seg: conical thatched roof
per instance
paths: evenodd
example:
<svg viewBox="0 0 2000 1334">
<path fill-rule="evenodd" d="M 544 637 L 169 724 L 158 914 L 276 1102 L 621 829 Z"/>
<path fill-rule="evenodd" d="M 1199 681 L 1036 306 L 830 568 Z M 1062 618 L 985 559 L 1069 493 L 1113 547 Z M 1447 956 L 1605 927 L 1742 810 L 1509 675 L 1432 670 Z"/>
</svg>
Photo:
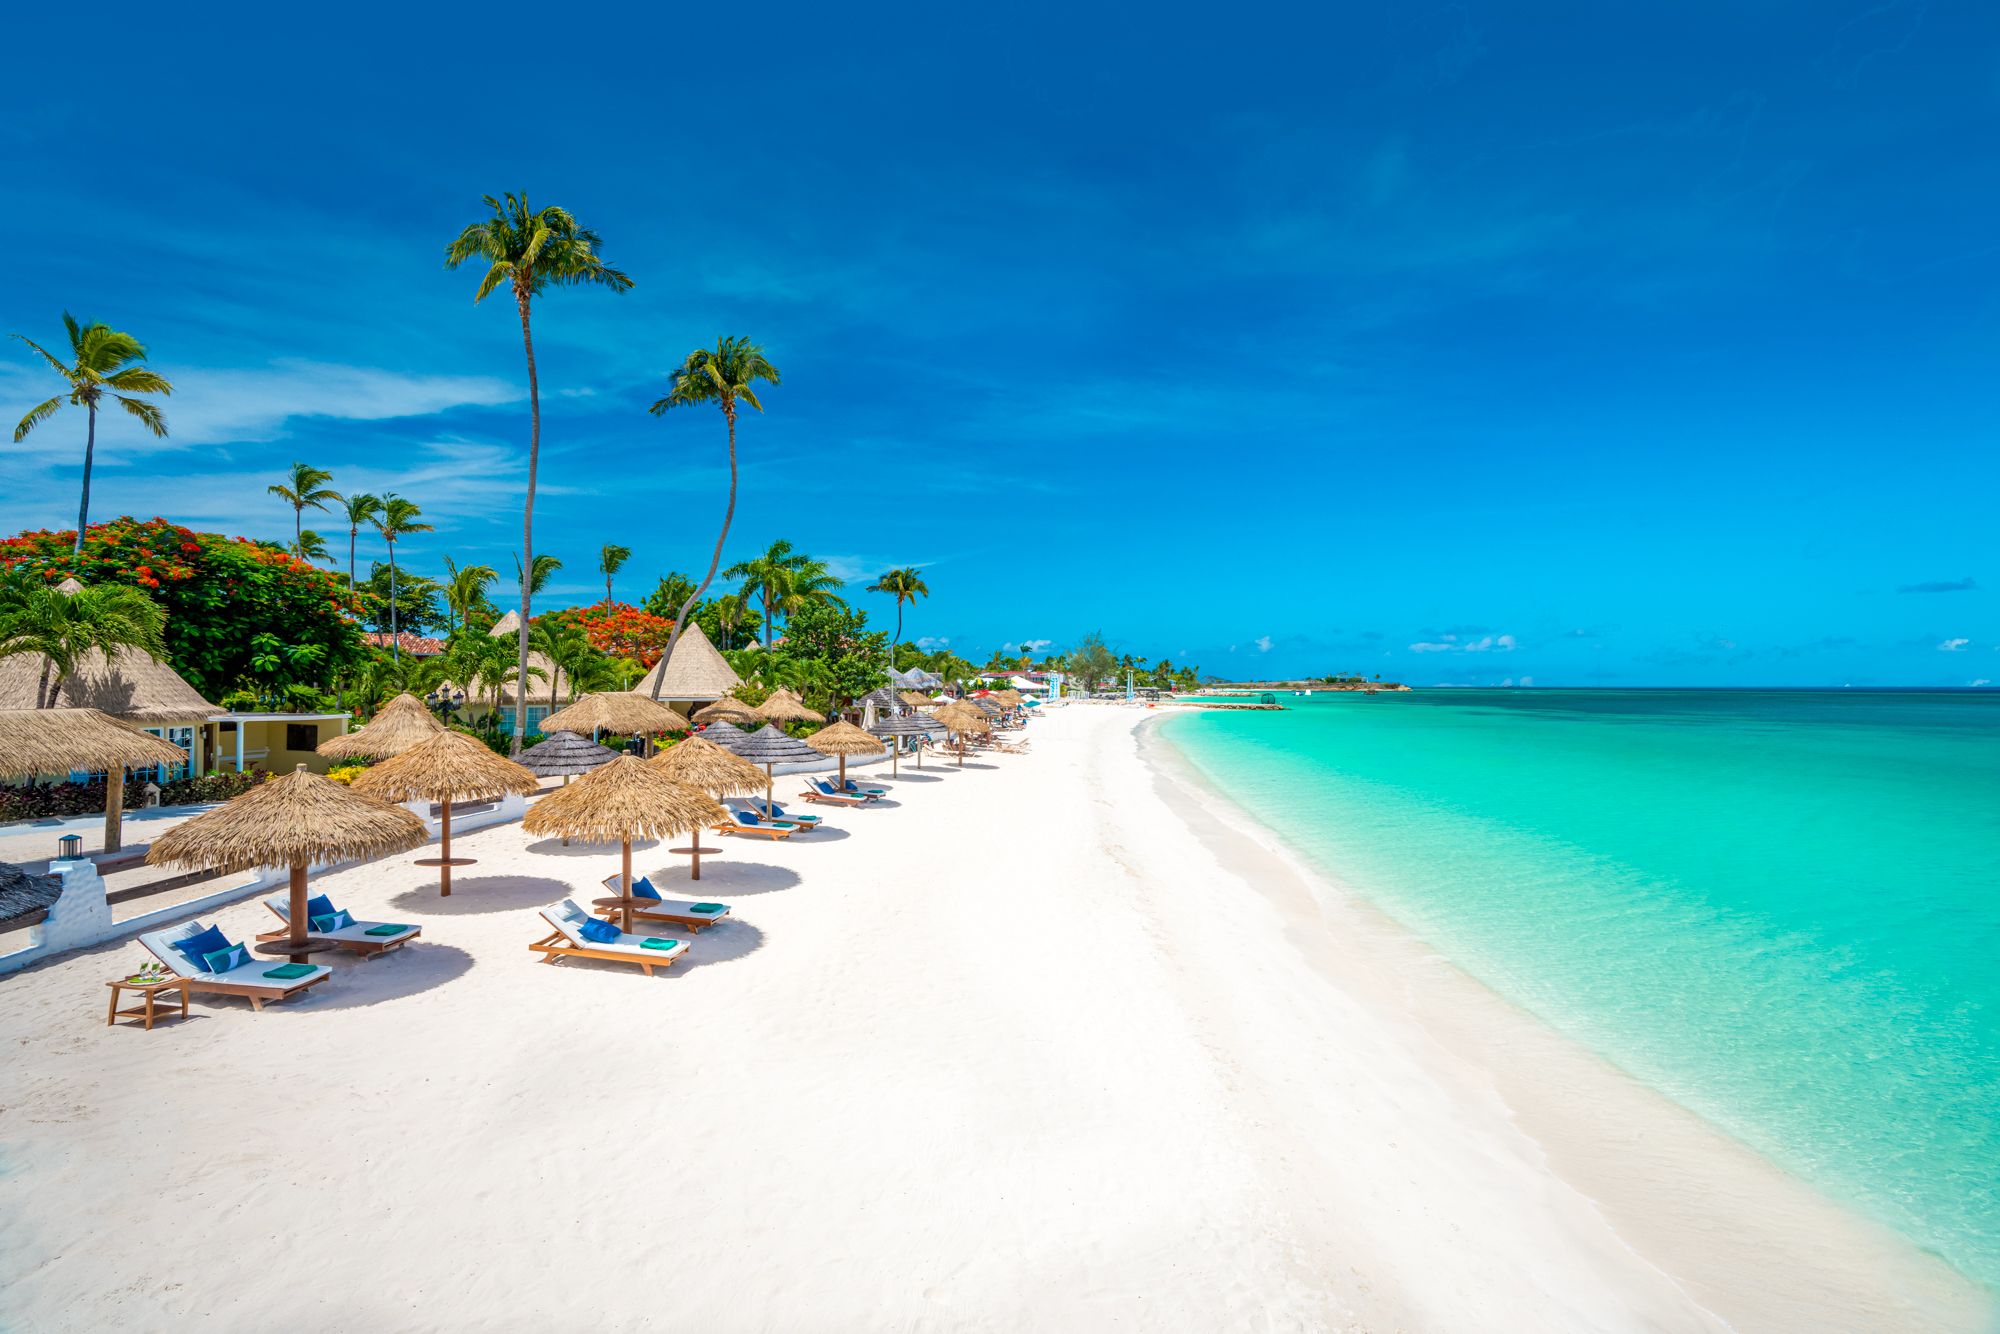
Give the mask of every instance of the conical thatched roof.
<svg viewBox="0 0 2000 1334">
<path fill-rule="evenodd" d="M 766 724 L 763 728 L 745 737 L 730 748 L 738 755 L 747 760 L 760 764 L 793 762 L 820 759 L 820 753 L 807 744 L 785 734 L 773 724 Z"/>
<path fill-rule="evenodd" d="M 655 754 L 648 763 L 678 782 L 717 796 L 756 791 L 766 787 L 766 776 L 758 767 L 721 746 L 697 736 L 684 739 Z"/>
<path fill-rule="evenodd" d="M 498 637 L 511 635 L 518 636 L 520 621 L 518 611 L 509 609 L 488 631 L 489 637 Z"/>
<path fill-rule="evenodd" d="M 185 762 L 186 754 L 177 746 L 94 709 L 82 708 L 0 710 L 0 780 L 22 781 L 40 777 L 60 777 L 74 770 L 90 771 Z"/>
<path fill-rule="evenodd" d="M 872 756 L 884 754 L 885 748 L 880 741 L 852 723 L 841 721 L 821 729 L 805 740 L 805 744 L 813 750 L 825 755 L 846 756 L 867 755 Z"/>
<path fill-rule="evenodd" d="M 617 757 L 619 753 L 572 732 L 557 730 L 546 734 L 544 740 L 522 751 L 517 761 L 521 766 L 542 777 L 551 777 L 586 773 Z"/>
<path fill-rule="evenodd" d="M 1006 707 L 1011 708 L 1020 707 L 1024 701 L 1024 696 L 1018 691 L 1012 688 L 1008 688 L 994 693 L 992 697 Z"/>
<path fill-rule="evenodd" d="M 899 697 L 903 703 L 914 708 L 929 708 L 934 702 L 930 697 L 914 690 L 904 690 Z"/>
<path fill-rule="evenodd" d="M 748 732 L 730 722 L 724 721 L 709 724 L 701 736 L 712 743 L 733 751 L 738 744 L 749 736 Z"/>
<path fill-rule="evenodd" d="M 999 716 L 1005 712 L 1004 707 L 999 703 L 987 697 L 976 697 L 971 702 L 972 706 L 978 709 L 990 718 Z"/>
<path fill-rule="evenodd" d="M 787 688 L 781 687 L 772 692 L 765 701 L 753 710 L 755 717 L 766 722 L 824 722 L 826 715 L 807 706 L 800 697 Z"/>
<path fill-rule="evenodd" d="M 945 730 L 942 725 L 926 718 L 914 715 L 896 715 L 880 718 L 868 731 L 878 736 L 901 736 Z"/>
<path fill-rule="evenodd" d="M 321 742 L 316 753 L 329 758 L 390 758 L 448 730 L 432 714 L 427 706 L 413 695 L 404 693 L 397 696 L 381 709 L 371 721 L 356 731 Z"/>
<path fill-rule="evenodd" d="M 671 662 L 665 660 L 655 665 L 633 692 L 652 698 L 656 681 L 660 683 L 659 700 L 702 701 L 720 699 L 743 682 L 716 649 L 698 623 L 690 623 L 675 645 Z"/>
<path fill-rule="evenodd" d="M 541 799 L 529 811 L 522 825 L 529 834 L 558 836 L 590 842 L 619 842 L 634 838 L 656 838 L 721 823 L 728 815 L 707 793 L 674 781 L 669 775 L 634 756 L 623 755 Z"/>
<path fill-rule="evenodd" d="M 935 711 L 933 715 L 951 731 L 962 734 L 985 733 L 992 731 L 991 722 L 977 709 L 965 704 L 955 704 Z"/>
<path fill-rule="evenodd" d="M 543 719 L 543 731 L 564 730 L 585 734 L 599 729 L 621 735 L 650 735 L 691 730 L 693 725 L 688 719 L 667 705 L 630 692 L 616 691 L 585 695 L 574 704 Z"/>
<path fill-rule="evenodd" d="M 540 790 L 537 776 L 525 767 L 500 756 L 474 737 L 446 730 L 355 777 L 351 789 L 386 802 L 461 800 L 476 801 L 496 799 L 509 793 L 529 794 Z"/>
<path fill-rule="evenodd" d="M 72 597 L 84 591 L 84 585 L 73 576 L 67 577 L 55 586 L 55 591 L 67 597 Z"/>
<path fill-rule="evenodd" d="M 63 881 L 60 876 L 29 874 L 17 866 L 0 862 L 0 924 L 51 907 L 63 893 Z M 762 774 L 757 781 L 762 785 Z"/>
<path fill-rule="evenodd" d="M 300 865 L 343 859 L 372 859 L 422 845 L 428 837 L 424 822 L 404 808 L 379 801 L 299 766 L 295 772 L 271 779 L 219 807 L 172 828 L 154 841 L 146 857 L 149 863 L 196 869 L 238 870 L 255 867 Z"/>
<path fill-rule="evenodd" d="M 753 723 L 761 721 L 755 711 L 733 697 L 724 697 L 697 710 L 693 715 L 694 721 L 701 723 Z"/>
<path fill-rule="evenodd" d="M 137 649 L 122 648 L 107 656 L 102 649 L 87 650 L 64 680 L 56 698 L 59 707 L 91 709 L 140 726 L 200 724 L 223 710 L 206 700 L 168 665 Z M 16 653 L 0 659 L 0 709 L 36 709 L 44 661 L 37 653 Z"/>
</svg>

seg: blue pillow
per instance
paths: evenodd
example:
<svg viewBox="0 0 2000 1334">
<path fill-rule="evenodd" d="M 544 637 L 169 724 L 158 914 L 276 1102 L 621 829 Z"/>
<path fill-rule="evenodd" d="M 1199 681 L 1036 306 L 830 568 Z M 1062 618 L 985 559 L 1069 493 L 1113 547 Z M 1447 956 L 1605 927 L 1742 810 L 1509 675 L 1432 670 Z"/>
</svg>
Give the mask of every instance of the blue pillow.
<svg viewBox="0 0 2000 1334">
<path fill-rule="evenodd" d="M 331 914 L 337 911 L 327 895 L 318 895 L 308 898 L 306 906 L 306 912 L 309 919 Z"/>
<path fill-rule="evenodd" d="M 650 879 L 642 876 L 632 886 L 631 895 L 635 897 L 658 900 L 662 897 L 655 887 L 651 884 Z"/>
<path fill-rule="evenodd" d="M 782 817 L 786 815 L 786 810 L 782 805 L 772 802 L 769 806 L 769 810 L 772 815 L 778 817 Z"/>
<path fill-rule="evenodd" d="M 618 928 L 610 922 L 597 919 L 588 919 L 578 929 L 578 933 L 587 941 L 594 943 L 610 943 L 616 941 L 621 934 Z"/>
<path fill-rule="evenodd" d="M 738 814 L 743 823 L 754 825 L 760 823 L 760 817 L 756 812 L 744 810 L 738 810 Z"/>
<path fill-rule="evenodd" d="M 183 955 L 195 971 L 205 971 L 205 959 L 208 954 L 225 948 L 230 942 L 217 928 L 211 926 L 184 940 L 171 943 Z"/>
<path fill-rule="evenodd" d="M 310 917 L 309 924 L 311 930 L 320 933 L 327 933 L 353 926 L 355 921 L 347 910 L 340 910 Z"/>
<path fill-rule="evenodd" d="M 248 949 L 240 943 L 228 943 L 222 948 L 204 955 L 204 970 L 211 973 L 226 973 L 248 962 Z"/>
</svg>

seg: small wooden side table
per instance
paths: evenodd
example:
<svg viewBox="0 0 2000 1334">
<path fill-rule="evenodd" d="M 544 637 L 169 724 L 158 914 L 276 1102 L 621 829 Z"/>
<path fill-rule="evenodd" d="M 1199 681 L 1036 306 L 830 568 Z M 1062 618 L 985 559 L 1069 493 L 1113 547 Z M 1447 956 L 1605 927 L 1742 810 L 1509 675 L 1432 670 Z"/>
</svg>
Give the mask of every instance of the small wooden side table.
<svg viewBox="0 0 2000 1334">
<path fill-rule="evenodd" d="M 142 1019 L 146 1030 L 150 1032 L 159 1013 L 158 998 L 162 992 L 179 991 L 179 1016 L 184 1018 L 188 1015 L 189 993 L 188 979 L 180 977 L 167 977 L 154 982 L 139 982 L 126 979 L 112 980 L 106 984 L 112 991 L 106 1025 L 113 1025 L 119 1017 Z M 140 993 L 142 1001 L 120 1009 L 121 995 L 126 992 Z M 164 1013 L 172 1016 L 171 1008 Z"/>
</svg>

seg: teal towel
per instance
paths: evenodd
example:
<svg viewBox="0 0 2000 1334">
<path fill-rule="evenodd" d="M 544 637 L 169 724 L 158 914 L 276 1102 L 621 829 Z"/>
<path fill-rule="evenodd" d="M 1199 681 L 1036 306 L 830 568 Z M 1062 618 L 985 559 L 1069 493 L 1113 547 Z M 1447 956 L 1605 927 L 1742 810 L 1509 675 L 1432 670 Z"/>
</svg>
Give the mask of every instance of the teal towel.
<svg viewBox="0 0 2000 1334">
<path fill-rule="evenodd" d="M 371 936 L 387 936 L 400 934 L 412 929 L 408 926 L 395 924 L 380 924 L 367 930 L 365 934 Z"/>
<path fill-rule="evenodd" d="M 691 906 L 691 911 L 704 914 L 711 914 L 726 911 L 726 905 L 715 903 L 696 903 Z"/>
<path fill-rule="evenodd" d="M 664 950 L 674 948 L 679 942 L 670 939 L 648 938 L 641 942 L 642 948 Z"/>
<path fill-rule="evenodd" d="M 289 980 L 307 976 L 316 970 L 314 965 L 303 963 L 290 963 L 268 970 L 262 975 L 266 978 L 280 980 Z"/>
</svg>

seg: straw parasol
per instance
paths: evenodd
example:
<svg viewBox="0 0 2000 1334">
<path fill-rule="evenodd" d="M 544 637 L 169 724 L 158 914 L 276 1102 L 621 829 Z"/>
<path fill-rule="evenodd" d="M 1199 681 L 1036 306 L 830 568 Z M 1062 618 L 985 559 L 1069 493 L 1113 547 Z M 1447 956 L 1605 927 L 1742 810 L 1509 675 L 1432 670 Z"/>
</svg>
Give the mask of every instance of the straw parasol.
<svg viewBox="0 0 2000 1334">
<path fill-rule="evenodd" d="M 675 781 L 668 774 L 634 756 L 622 755 L 536 803 L 522 822 L 526 832 L 559 836 L 593 842 L 620 842 L 622 854 L 622 883 L 626 892 L 623 907 L 623 931 L 631 932 L 631 843 L 634 837 L 657 838 L 722 822 L 727 814 L 708 793 Z"/>
<path fill-rule="evenodd" d="M 787 688 L 779 687 L 752 711 L 757 719 L 772 723 L 801 722 L 825 722 L 826 715 L 805 705 L 802 699 Z"/>
<path fill-rule="evenodd" d="M 766 783 L 765 774 L 753 764 L 721 746 L 700 737 L 689 737 L 657 753 L 647 762 L 675 781 L 717 797 L 752 792 Z M 691 879 L 699 880 L 701 851 L 697 826 L 691 841 Z"/>
<path fill-rule="evenodd" d="M 418 865 L 436 865 L 440 871 L 440 895 L 450 896 L 452 866 L 473 864 L 476 859 L 451 856 L 451 811 L 453 800 L 488 801 L 510 793 L 531 794 L 540 788 L 536 774 L 521 765 L 496 754 L 482 742 L 465 734 L 446 730 L 355 778 L 352 789 L 387 802 L 435 801 L 440 805 L 440 857 L 420 859 Z"/>
<path fill-rule="evenodd" d="M 694 721 L 703 724 L 721 722 L 748 724 L 760 721 L 759 717 L 750 707 L 734 697 L 724 697 L 704 706 L 692 715 Z"/>
<path fill-rule="evenodd" d="M 550 730 L 564 730 L 580 733 L 588 731 L 594 741 L 601 730 L 628 736 L 690 731 L 693 725 L 687 718 L 669 706 L 631 692 L 615 691 L 584 695 L 568 707 L 548 716 L 542 724 L 545 733 Z"/>
<path fill-rule="evenodd" d="M 420 846 L 428 840 L 424 822 L 407 810 L 369 797 L 299 766 L 293 773 L 272 779 L 235 798 L 166 832 L 155 841 L 145 858 L 149 863 L 226 872 L 255 867 L 284 865 L 290 868 L 289 927 L 284 939 L 259 948 L 261 952 L 289 955 L 296 963 L 327 944 L 307 936 L 307 875 L 311 864 L 347 859 L 368 860 Z"/>
<path fill-rule="evenodd" d="M 763 728 L 743 738 L 730 748 L 745 760 L 764 765 L 766 778 L 766 815 L 772 813 L 775 763 L 818 760 L 822 755 L 809 745 L 785 734 L 772 724 L 766 724 Z"/>
<path fill-rule="evenodd" d="M 565 787 L 570 776 L 588 772 L 616 757 L 618 753 L 569 731 L 557 729 L 545 732 L 544 740 L 521 752 L 516 762 L 540 777 L 563 776 Z"/>
<path fill-rule="evenodd" d="M 942 728 L 935 721 L 916 716 L 897 715 L 880 718 L 868 731 L 878 737 L 886 737 L 896 741 L 905 736 L 925 734 Z M 892 777 L 897 773 L 901 748 L 899 743 L 889 746 L 892 763 Z M 921 751 L 918 751 L 918 765 L 921 769 Z"/>
<path fill-rule="evenodd" d="M 45 709 L 0 710 L 0 781 L 27 781 L 39 777 L 60 777 L 74 770 L 106 772 L 107 786 L 104 833 L 104 852 L 120 850 L 126 767 L 183 763 L 188 757 L 178 746 L 88 707 Z"/>
<path fill-rule="evenodd" d="M 965 749 L 963 738 L 969 734 L 991 733 L 992 728 L 990 723 L 980 711 L 964 703 L 956 703 L 933 711 L 936 719 L 958 738 L 957 755 L 958 764 L 962 768 Z"/>
<path fill-rule="evenodd" d="M 317 747 L 317 754 L 334 759 L 364 758 L 380 760 L 393 757 L 447 730 L 418 698 L 406 692 L 398 695 L 382 708 L 369 723 L 351 733 L 328 739 Z"/>
<path fill-rule="evenodd" d="M 852 723 L 841 721 L 821 729 L 806 740 L 805 744 L 821 754 L 838 756 L 839 762 L 839 783 L 845 786 L 845 759 L 851 755 L 881 755 L 885 749 L 883 743 Z"/>
<path fill-rule="evenodd" d="M 45 919 L 47 911 L 61 896 L 65 884 L 60 876 L 50 874 L 38 875 L 29 873 L 15 865 L 0 863 L 0 924 L 32 925 Z"/>
<path fill-rule="evenodd" d="M 1023 704 L 1024 698 L 1019 692 L 1011 687 L 994 693 L 992 697 L 1005 707 L 1011 709 L 1018 708 Z"/>
<path fill-rule="evenodd" d="M 728 721 L 711 723 L 700 735 L 705 739 L 723 748 L 732 750 L 750 734 Z"/>
<path fill-rule="evenodd" d="M 934 702 L 930 697 L 918 691 L 912 690 L 905 690 L 900 693 L 900 698 L 904 704 L 921 709 L 930 707 Z"/>
</svg>

